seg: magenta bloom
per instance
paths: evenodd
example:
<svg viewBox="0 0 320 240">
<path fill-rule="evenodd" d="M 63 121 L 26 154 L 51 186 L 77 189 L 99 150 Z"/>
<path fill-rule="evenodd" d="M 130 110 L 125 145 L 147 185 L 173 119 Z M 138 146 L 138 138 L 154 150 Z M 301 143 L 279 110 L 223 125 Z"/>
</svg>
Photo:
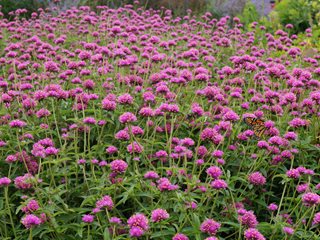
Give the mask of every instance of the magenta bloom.
<svg viewBox="0 0 320 240">
<path fill-rule="evenodd" d="M 31 174 L 27 173 L 27 174 L 15 178 L 14 183 L 16 187 L 16 188 L 21 189 L 29 189 L 33 187 L 33 186 L 32 182 L 34 181 L 34 177 Z"/>
<path fill-rule="evenodd" d="M 210 235 L 215 235 L 221 226 L 221 224 L 217 222 L 212 219 L 208 219 L 206 220 L 201 224 L 200 229 L 201 232 L 208 233 Z"/>
<path fill-rule="evenodd" d="M 253 228 L 250 228 L 246 230 L 244 234 L 246 240 L 266 240 L 265 238 L 257 229 Z"/>
<path fill-rule="evenodd" d="M 85 214 L 82 218 L 82 221 L 85 223 L 92 223 L 94 220 L 94 216 L 89 214 L 88 214 L 86 216 Z"/>
<path fill-rule="evenodd" d="M 254 215 L 253 211 L 246 211 L 245 209 L 241 209 L 237 212 L 239 213 L 238 219 L 242 226 L 243 225 L 244 225 L 250 228 L 255 228 L 258 224 L 258 222 L 255 215 Z"/>
<path fill-rule="evenodd" d="M 189 240 L 189 238 L 185 235 L 181 233 L 178 233 L 174 236 L 173 236 L 172 240 Z"/>
<path fill-rule="evenodd" d="M 96 208 L 104 208 L 104 207 L 108 209 L 109 210 L 111 210 L 112 209 L 114 205 L 111 197 L 107 195 L 104 196 L 104 197 L 96 202 Z"/>
<path fill-rule="evenodd" d="M 110 167 L 112 171 L 112 172 L 119 173 L 124 173 L 126 170 L 128 166 L 128 165 L 125 161 L 121 160 L 120 160 L 116 159 L 118 160 L 114 160 L 110 163 Z"/>
<path fill-rule="evenodd" d="M 119 119 L 120 123 L 124 124 L 133 122 L 137 121 L 137 117 L 132 113 L 131 112 L 127 112 L 123 114 L 119 117 Z"/>
<path fill-rule="evenodd" d="M 32 199 L 33 200 L 30 200 L 26 206 L 22 208 L 22 211 L 28 213 L 33 212 L 39 209 L 39 205 L 37 201 Z"/>
<path fill-rule="evenodd" d="M 158 185 L 158 189 L 161 191 L 172 191 L 178 189 L 178 186 L 176 185 L 171 184 L 170 180 L 166 178 L 161 178 L 157 181 Z"/>
<path fill-rule="evenodd" d="M 294 229 L 290 227 L 283 227 L 283 232 L 288 235 L 293 235 L 294 231 Z"/>
<path fill-rule="evenodd" d="M 320 196 L 318 194 L 309 192 L 310 193 L 305 193 L 302 197 L 302 201 L 305 206 L 309 206 L 318 205 L 320 204 Z"/>
<path fill-rule="evenodd" d="M 10 122 L 9 125 L 11 128 L 21 128 L 26 126 L 27 124 L 27 123 L 21 120 L 14 120 Z"/>
<path fill-rule="evenodd" d="M 151 214 L 151 218 L 152 222 L 159 222 L 161 221 L 169 218 L 169 215 L 167 211 L 163 209 L 159 209 L 161 208 L 153 210 Z"/>
<path fill-rule="evenodd" d="M 129 218 L 127 222 L 129 227 L 130 227 L 130 236 L 135 237 L 139 237 L 143 235 L 145 231 L 146 231 L 149 229 L 148 220 L 146 216 L 140 213 L 137 213 Z"/>
<path fill-rule="evenodd" d="M 278 208 L 278 206 L 276 204 L 272 203 L 268 206 L 268 210 L 272 211 L 276 211 Z"/>
<path fill-rule="evenodd" d="M 11 180 L 9 178 L 5 177 L 1 178 L 0 179 L 0 187 L 3 186 L 8 186 L 11 182 Z"/>
<path fill-rule="evenodd" d="M 215 166 L 213 166 L 209 167 L 206 171 L 206 173 L 212 177 L 212 178 L 217 179 L 221 176 L 223 172 L 222 171 L 219 167 Z"/>
<path fill-rule="evenodd" d="M 35 215 L 31 214 L 27 214 L 26 216 L 22 218 L 21 222 L 25 227 L 29 229 L 30 228 L 34 226 L 40 225 L 41 223 L 41 219 Z"/>
<path fill-rule="evenodd" d="M 320 224 L 320 212 L 317 212 L 314 216 L 312 223 L 313 225 Z"/>
<path fill-rule="evenodd" d="M 264 185 L 266 182 L 266 178 L 259 172 L 255 172 L 251 174 L 248 177 L 249 182 L 254 185 L 258 186 L 260 185 Z"/>
<path fill-rule="evenodd" d="M 127 151 L 131 154 L 135 153 L 139 153 L 143 152 L 144 149 L 142 145 L 136 142 L 132 142 L 134 143 L 130 143 L 127 147 Z"/>
<path fill-rule="evenodd" d="M 228 185 L 224 180 L 220 179 L 217 179 L 211 182 L 211 187 L 215 189 L 225 189 L 229 186 Z"/>
</svg>

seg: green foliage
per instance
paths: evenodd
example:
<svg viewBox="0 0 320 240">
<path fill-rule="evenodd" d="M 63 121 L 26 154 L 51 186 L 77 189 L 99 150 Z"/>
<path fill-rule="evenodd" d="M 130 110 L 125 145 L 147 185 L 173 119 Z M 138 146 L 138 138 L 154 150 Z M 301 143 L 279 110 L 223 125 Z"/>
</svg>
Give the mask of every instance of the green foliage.
<svg viewBox="0 0 320 240">
<path fill-rule="evenodd" d="M 2 7 L 1 11 L 4 13 L 5 17 L 9 17 L 9 13 L 18 9 L 27 9 L 28 11 L 28 13 L 23 16 L 28 17 L 30 16 L 32 12 L 36 11 L 38 8 L 42 7 L 46 6 L 45 5 L 44 1 L 30 0 L 0 0 L 0 4 Z"/>
<path fill-rule="evenodd" d="M 260 18 L 260 16 L 257 10 L 255 5 L 250 1 L 247 1 L 242 13 L 239 15 L 238 16 L 243 24 L 245 25 L 243 26 L 247 26 L 251 23 L 254 22 L 258 22 Z"/>
<path fill-rule="evenodd" d="M 295 33 L 303 31 L 311 26 L 317 22 L 317 18 L 319 21 L 320 4 L 319 0 L 314 1 L 312 0 L 297 0 L 293 1 L 289 0 L 283 0 L 276 5 L 275 9 L 278 14 L 280 21 L 282 25 L 291 24 L 295 25 L 293 30 Z"/>
</svg>

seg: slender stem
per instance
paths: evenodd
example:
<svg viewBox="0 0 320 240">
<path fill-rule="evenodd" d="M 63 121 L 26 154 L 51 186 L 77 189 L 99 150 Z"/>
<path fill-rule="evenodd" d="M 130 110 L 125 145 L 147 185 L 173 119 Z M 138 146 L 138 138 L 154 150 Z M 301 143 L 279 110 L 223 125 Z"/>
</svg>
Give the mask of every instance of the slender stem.
<svg viewBox="0 0 320 240">
<path fill-rule="evenodd" d="M 9 204 L 8 191 L 8 187 L 7 185 L 4 189 L 5 193 L 5 199 L 7 207 L 7 209 L 9 216 L 12 227 L 13 232 L 16 239 L 16 237 L 15 226 L 13 220 L 11 212 L 11 209 Z"/>
</svg>

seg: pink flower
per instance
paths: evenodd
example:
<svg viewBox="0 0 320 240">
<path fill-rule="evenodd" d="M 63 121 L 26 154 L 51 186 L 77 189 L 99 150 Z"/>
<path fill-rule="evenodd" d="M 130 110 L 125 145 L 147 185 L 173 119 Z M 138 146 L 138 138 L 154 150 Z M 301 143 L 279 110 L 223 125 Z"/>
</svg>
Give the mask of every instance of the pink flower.
<svg viewBox="0 0 320 240">
<path fill-rule="evenodd" d="M 172 239 L 173 240 L 189 240 L 189 238 L 185 235 L 181 233 L 177 233 Z"/>
<path fill-rule="evenodd" d="M 127 151 L 131 154 L 135 153 L 139 153 L 143 152 L 143 148 L 144 150 L 143 146 L 142 146 L 138 143 L 136 142 L 132 142 L 134 143 L 130 143 L 127 147 Z"/>
<path fill-rule="evenodd" d="M 10 122 L 9 125 L 11 128 L 21 128 L 26 126 L 27 124 L 27 123 L 21 120 L 14 120 Z"/>
<path fill-rule="evenodd" d="M 158 208 L 160 209 L 157 209 L 153 210 L 151 214 L 151 218 L 152 222 L 159 222 L 161 221 L 169 218 L 169 215 L 166 210 L 162 209 Z"/>
<path fill-rule="evenodd" d="M 33 200 L 30 200 L 26 206 L 22 208 L 23 213 L 24 212 L 28 212 L 27 213 L 33 212 L 39 209 L 39 205 L 37 201 L 32 199 Z"/>
<path fill-rule="evenodd" d="M 215 235 L 219 229 L 221 225 L 221 224 L 217 222 L 212 219 L 208 219 L 206 220 L 201 224 L 200 229 L 201 232 L 208 233 L 210 235 Z"/>
<path fill-rule="evenodd" d="M 24 218 L 22 218 L 21 222 L 25 227 L 29 229 L 30 228 L 34 226 L 40 225 L 41 223 L 41 219 L 35 215 L 31 214 L 27 214 Z"/>
<path fill-rule="evenodd" d="M 92 223 L 94 220 L 94 216 L 89 214 L 88 214 L 86 216 L 85 214 L 82 218 L 82 221 L 85 223 Z"/>
<path fill-rule="evenodd" d="M 97 201 L 96 204 L 96 208 L 104 208 L 104 207 L 108 209 L 109 210 L 111 210 L 112 209 L 114 205 L 111 197 L 107 195 L 106 195 L 104 196 L 103 197 L 103 198 Z"/>
<path fill-rule="evenodd" d="M 120 123 L 125 124 L 125 123 L 129 123 L 137 121 L 137 120 L 136 116 L 132 113 L 131 112 L 127 112 L 123 114 L 119 117 L 119 119 Z"/>
<path fill-rule="evenodd" d="M 253 228 L 250 228 L 246 230 L 244 234 L 246 240 L 266 240 L 265 238 L 257 229 Z"/>
<path fill-rule="evenodd" d="M 110 165 L 112 172 L 119 173 L 124 173 L 126 170 L 128 166 L 128 165 L 125 161 L 116 159 L 117 160 L 113 160 L 110 164 Z"/>
<path fill-rule="evenodd" d="M 11 180 L 9 178 L 5 177 L 1 178 L 0 179 L 0 187 L 3 186 L 8 186 L 11 182 Z"/>
<path fill-rule="evenodd" d="M 258 186 L 260 185 L 264 185 L 266 182 L 266 178 L 259 172 L 255 172 L 251 174 L 248 177 L 249 182 L 254 185 Z"/>
<path fill-rule="evenodd" d="M 320 196 L 318 194 L 309 192 L 310 193 L 305 193 L 302 197 L 302 201 L 305 206 L 311 206 L 315 205 L 315 206 L 320 204 Z"/>
<path fill-rule="evenodd" d="M 210 176 L 215 179 L 218 179 L 223 173 L 221 169 L 219 167 L 215 166 L 213 166 L 209 167 L 206 171 L 206 173 Z"/>
<path fill-rule="evenodd" d="M 127 222 L 129 227 L 130 227 L 130 236 L 135 237 L 139 237 L 143 235 L 145 231 L 146 231 L 149 229 L 148 220 L 146 216 L 140 213 L 137 213 L 129 218 Z"/>
</svg>

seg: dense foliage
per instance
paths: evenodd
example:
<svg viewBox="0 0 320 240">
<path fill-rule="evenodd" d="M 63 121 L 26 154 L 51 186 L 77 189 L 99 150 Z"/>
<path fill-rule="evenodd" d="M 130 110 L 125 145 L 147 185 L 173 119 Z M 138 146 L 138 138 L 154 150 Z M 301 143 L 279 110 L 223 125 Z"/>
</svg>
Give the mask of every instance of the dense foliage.
<svg viewBox="0 0 320 240">
<path fill-rule="evenodd" d="M 315 45 L 309 56 L 304 54 L 309 48 L 313 30 L 307 29 L 302 39 L 290 33 L 292 26 L 287 26 L 287 31 L 267 32 L 265 26 L 254 23 L 247 32 L 238 18 L 214 19 L 210 13 L 204 14 L 199 21 L 189 10 L 187 16 L 175 18 L 170 10 L 146 10 L 136 5 L 130 5 L 117 9 L 99 7 L 96 13 L 85 6 L 57 14 L 42 10 L 27 20 L 20 17 L 25 11 L 16 9 L 14 20 L 0 19 L 0 62 L 0 92 L 1 96 L 0 149 L 2 158 L 0 162 L 0 239 L 133 239 L 245 239 L 249 240 L 278 239 L 319 239 L 320 205 L 319 153 L 320 57 Z"/>
</svg>

